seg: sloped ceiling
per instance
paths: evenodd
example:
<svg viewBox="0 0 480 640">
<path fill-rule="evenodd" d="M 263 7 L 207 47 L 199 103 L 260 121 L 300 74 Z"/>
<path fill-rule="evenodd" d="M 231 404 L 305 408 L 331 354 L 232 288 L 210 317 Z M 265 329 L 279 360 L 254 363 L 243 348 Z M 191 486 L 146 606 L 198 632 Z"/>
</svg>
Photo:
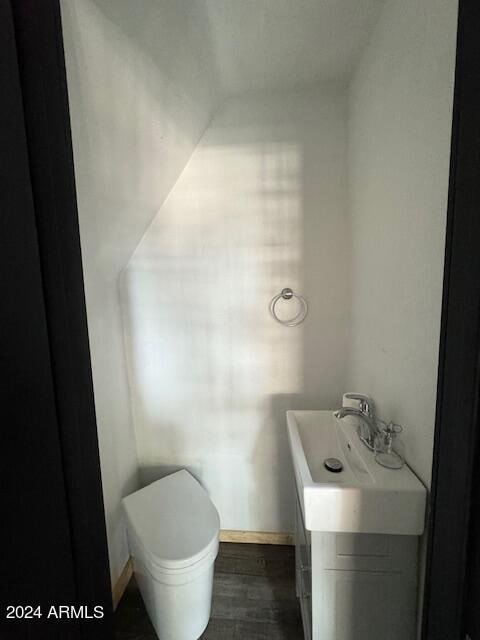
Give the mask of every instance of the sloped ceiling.
<svg viewBox="0 0 480 640">
<path fill-rule="evenodd" d="M 288 89 L 303 85 L 350 77 L 360 53 L 378 19 L 384 0 L 205 0 L 211 25 L 213 44 L 223 88 L 228 95 L 248 91 L 272 89 Z"/>
</svg>

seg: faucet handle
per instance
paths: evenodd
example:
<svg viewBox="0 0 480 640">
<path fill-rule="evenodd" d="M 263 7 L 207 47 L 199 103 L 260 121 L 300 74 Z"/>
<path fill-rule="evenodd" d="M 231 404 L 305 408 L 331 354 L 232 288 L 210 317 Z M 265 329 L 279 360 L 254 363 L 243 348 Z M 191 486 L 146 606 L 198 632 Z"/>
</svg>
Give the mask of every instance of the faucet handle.
<svg viewBox="0 0 480 640">
<path fill-rule="evenodd" d="M 365 413 L 369 416 L 373 418 L 374 414 L 373 403 L 372 399 L 368 396 L 363 394 L 353 393 L 345 393 L 343 398 L 349 400 L 355 400 L 359 401 L 359 409 Z"/>
</svg>

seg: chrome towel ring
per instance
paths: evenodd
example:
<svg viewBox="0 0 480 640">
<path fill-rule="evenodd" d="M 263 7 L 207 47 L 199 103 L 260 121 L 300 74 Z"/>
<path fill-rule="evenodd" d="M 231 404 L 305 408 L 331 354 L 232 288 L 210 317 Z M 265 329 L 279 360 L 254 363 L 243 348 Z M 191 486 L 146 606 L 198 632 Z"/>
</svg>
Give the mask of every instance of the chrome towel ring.
<svg viewBox="0 0 480 640">
<path fill-rule="evenodd" d="M 308 313 L 308 305 L 304 297 L 298 294 L 294 293 L 292 289 L 287 287 L 285 288 L 270 301 L 270 312 L 272 316 L 276 321 L 285 326 L 293 327 L 298 325 L 304 321 Z M 283 320 L 279 318 L 276 312 L 276 305 L 280 299 L 287 300 L 291 300 L 295 297 L 299 302 L 301 307 L 299 313 L 292 318 L 287 320 Z"/>
</svg>

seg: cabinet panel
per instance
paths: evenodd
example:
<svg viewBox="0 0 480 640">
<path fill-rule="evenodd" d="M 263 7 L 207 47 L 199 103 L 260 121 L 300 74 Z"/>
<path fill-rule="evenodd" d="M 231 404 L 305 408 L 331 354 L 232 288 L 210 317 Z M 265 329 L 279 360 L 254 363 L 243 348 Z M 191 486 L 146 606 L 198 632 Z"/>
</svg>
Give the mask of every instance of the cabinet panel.
<svg viewBox="0 0 480 640">
<path fill-rule="evenodd" d="M 303 521 L 302 513 L 297 494 L 296 493 L 295 508 L 295 549 L 296 571 L 296 594 L 300 601 L 305 640 L 310 640 L 312 627 L 312 604 L 311 595 L 312 589 L 311 556 L 311 533 L 305 529 Z"/>
<path fill-rule="evenodd" d="M 304 632 L 304 636 L 305 640 L 312 640 L 312 609 L 311 596 L 305 596 L 300 598 L 300 603 L 302 619 Z"/>
<path fill-rule="evenodd" d="M 415 640 L 415 582 L 406 582 L 401 574 L 377 572 L 321 570 L 314 574 L 313 585 L 314 600 L 313 605 L 313 640 Z"/>
<path fill-rule="evenodd" d="M 299 597 L 306 640 L 415 640 L 416 603 L 417 541 L 414 537 L 361 534 L 343 534 L 311 532 L 305 529 L 299 502 L 296 495 L 295 524 L 296 590 Z"/>
<path fill-rule="evenodd" d="M 311 532 L 306 529 L 304 524 L 302 512 L 299 501 L 298 495 L 296 492 L 295 497 L 295 545 L 298 546 L 301 558 L 304 566 L 311 566 Z"/>
<path fill-rule="evenodd" d="M 388 557 L 390 552 L 389 547 L 389 539 L 386 535 L 366 534 L 338 534 L 336 537 L 336 552 L 337 556 L 350 556 L 373 557 Z"/>
<path fill-rule="evenodd" d="M 374 638 L 388 640 L 392 639 L 389 617 L 389 613 L 392 602 L 390 580 L 383 574 L 372 574 L 357 572 L 329 572 L 327 580 L 332 583 L 329 587 L 333 592 L 333 605 L 335 612 L 335 640 L 370 640 Z"/>
<path fill-rule="evenodd" d="M 350 571 L 367 571 L 416 573 L 416 563 L 418 542 L 415 537 L 407 536 L 391 536 L 376 534 L 344 534 L 320 533 L 314 532 L 315 546 L 319 553 L 319 563 L 323 568 Z"/>
</svg>

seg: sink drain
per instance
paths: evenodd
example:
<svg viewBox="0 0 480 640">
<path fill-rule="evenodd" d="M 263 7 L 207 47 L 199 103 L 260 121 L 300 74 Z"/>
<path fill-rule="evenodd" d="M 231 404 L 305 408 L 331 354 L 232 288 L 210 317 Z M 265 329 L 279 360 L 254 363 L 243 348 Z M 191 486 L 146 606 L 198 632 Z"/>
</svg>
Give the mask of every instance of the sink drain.
<svg viewBox="0 0 480 640">
<path fill-rule="evenodd" d="M 327 470 L 334 473 L 338 473 L 342 471 L 343 469 L 343 465 L 341 461 L 339 459 L 335 458 L 328 458 L 324 460 L 324 465 Z"/>
</svg>

